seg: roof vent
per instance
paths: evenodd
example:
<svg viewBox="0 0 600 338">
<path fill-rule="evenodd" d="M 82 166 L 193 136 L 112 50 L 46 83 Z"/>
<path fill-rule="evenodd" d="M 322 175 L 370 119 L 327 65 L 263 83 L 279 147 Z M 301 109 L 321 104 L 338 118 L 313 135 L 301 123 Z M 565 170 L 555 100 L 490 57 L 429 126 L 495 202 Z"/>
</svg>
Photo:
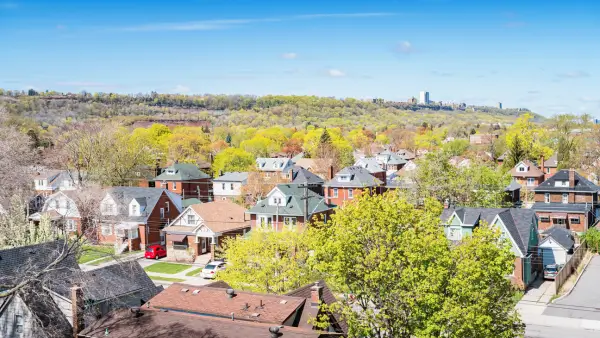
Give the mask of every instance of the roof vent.
<svg viewBox="0 0 600 338">
<path fill-rule="evenodd" d="M 228 288 L 227 290 L 226 288 L 226 293 L 230 299 L 234 297 L 235 296 L 235 292 L 234 289 L 230 288 Z"/>
<path fill-rule="evenodd" d="M 193 294 L 196 295 L 201 291 L 198 289 L 197 289 L 193 291 Z"/>
<path fill-rule="evenodd" d="M 272 338 L 276 338 L 279 337 L 279 331 L 281 329 L 277 326 L 272 326 L 274 327 L 269 327 L 269 331 L 271 335 Z"/>
<path fill-rule="evenodd" d="M 287 302 L 287 300 L 282 300 L 281 299 L 280 304 L 286 304 Z"/>
<path fill-rule="evenodd" d="M 251 317 L 256 318 L 257 318 L 261 315 L 258 313 L 253 313 L 252 312 Z"/>
<path fill-rule="evenodd" d="M 189 291 L 190 290 L 186 288 L 182 288 L 181 291 L 182 292 L 184 293 Z"/>
</svg>

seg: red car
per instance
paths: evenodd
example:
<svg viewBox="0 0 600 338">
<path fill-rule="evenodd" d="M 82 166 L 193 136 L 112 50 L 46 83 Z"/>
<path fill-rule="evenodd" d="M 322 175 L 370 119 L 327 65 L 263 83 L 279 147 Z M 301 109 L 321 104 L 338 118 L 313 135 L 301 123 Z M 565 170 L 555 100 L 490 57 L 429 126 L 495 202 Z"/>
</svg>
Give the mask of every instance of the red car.
<svg viewBox="0 0 600 338">
<path fill-rule="evenodd" d="M 158 259 L 162 257 L 166 257 L 167 253 L 164 247 L 160 245 L 151 245 L 146 248 L 145 254 L 145 258 L 150 259 Z"/>
</svg>

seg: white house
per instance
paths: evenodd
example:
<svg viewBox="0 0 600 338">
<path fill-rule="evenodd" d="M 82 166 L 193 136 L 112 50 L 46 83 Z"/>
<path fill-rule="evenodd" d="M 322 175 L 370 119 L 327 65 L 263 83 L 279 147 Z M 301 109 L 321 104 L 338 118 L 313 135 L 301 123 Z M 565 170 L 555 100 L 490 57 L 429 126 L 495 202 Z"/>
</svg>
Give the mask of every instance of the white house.
<svg viewBox="0 0 600 338">
<path fill-rule="evenodd" d="M 42 195 L 47 196 L 57 191 L 63 191 L 76 190 L 77 186 L 67 171 L 55 170 L 48 170 L 46 171 L 37 172 L 33 177 L 34 188 L 38 193 Z"/>
<path fill-rule="evenodd" d="M 53 221 L 57 221 L 62 220 L 66 232 L 71 233 L 77 231 L 79 226 L 81 217 L 75 200 L 72 192 L 68 191 L 59 191 L 47 197 L 40 212 L 36 212 L 29 217 L 31 221 L 40 221 L 43 216 L 47 216 Z"/>
<path fill-rule="evenodd" d="M 574 238 L 570 231 L 564 228 L 557 227 L 553 226 L 542 233 L 543 239 L 539 245 L 539 256 L 541 256 L 544 266 L 555 264 L 562 265 L 566 264 L 569 258 L 569 254 L 571 254 L 574 247 Z"/>
<path fill-rule="evenodd" d="M 283 178 L 289 178 L 290 172 L 294 165 L 294 162 L 289 158 L 256 158 L 256 167 L 258 171 L 263 173 L 267 177 L 275 176 L 279 174 Z"/>
<path fill-rule="evenodd" d="M 221 176 L 213 180 L 213 191 L 214 199 L 217 200 L 233 199 L 237 198 L 242 195 L 242 187 L 247 184 L 248 176 L 248 172 L 226 172 Z"/>
</svg>

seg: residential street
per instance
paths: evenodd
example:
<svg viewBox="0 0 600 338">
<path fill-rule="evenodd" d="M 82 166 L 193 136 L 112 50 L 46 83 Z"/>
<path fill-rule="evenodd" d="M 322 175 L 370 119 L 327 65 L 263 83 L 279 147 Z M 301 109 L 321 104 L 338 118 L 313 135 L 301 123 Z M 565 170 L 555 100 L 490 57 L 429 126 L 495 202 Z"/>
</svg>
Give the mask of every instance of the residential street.
<svg viewBox="0 0 600 338">
<path fill-rule="evenodd" d="M 569 295 L 550 304 L 544 312 L 544 315 L 600 321 L 600 290 L 599 286 L 600 278 L 600 256 L 594 256 L 583 273 L 577 284 L 573 290 Z"/>
<path fill-rule="evenodd" d="M 564 328 L 552 326 L 532 325 L 527 325 L 525 337 L 528 338 L 571 338 L 569 337 L 578 338 L 595 338 L 599 337 L 600 333 L 598 331 L 581 329 L 569 328 Z"/>
</svg>

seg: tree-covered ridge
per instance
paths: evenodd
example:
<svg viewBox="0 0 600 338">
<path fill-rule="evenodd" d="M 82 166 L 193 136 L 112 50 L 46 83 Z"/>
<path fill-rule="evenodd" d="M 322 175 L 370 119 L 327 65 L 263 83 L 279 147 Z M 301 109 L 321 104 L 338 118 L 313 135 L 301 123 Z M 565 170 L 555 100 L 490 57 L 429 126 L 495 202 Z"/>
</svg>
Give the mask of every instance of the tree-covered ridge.
<svg viewBox="0 0 600 338">
<path fill-rule="evenodd" d="M 56 92 L 14 91 L 0 89 L 0 106 L 5 106 L 11 115 L 29 118 L 52 125 L 59 125 L 69 119 L 107 118 L 127 115 L 126 123 L 136 119 L 153 118 L 172 118 L 198 120 L 209 120 L 214 126 L 243 125 L 254 127 L 264 127 L 273 125 L 292 126 L 304 126 L 308 124 L 316 124 L 320 126 L 350 128 L 358 125 L 376 129 L 391 125 L 419 125 L 424 122 L 435 124 L 460 121 L 472 123 L 510 123 L 527 111 L 522 109 L 498 109 L 490 107 L 466 107 L 462 104 L 452 105 L 441 105 L 437 103 L 422 105 L 405 102 L 384 101 L 380 99 L 368 101 L 351 98 L 333 98 L 329 97 L 282 95 L 253 96 L 247 95 L 198 95 L 160 94 L 156 93 L 127 95 L 111 93 L 93 93 L 65 94 Z"/>
</svg>

